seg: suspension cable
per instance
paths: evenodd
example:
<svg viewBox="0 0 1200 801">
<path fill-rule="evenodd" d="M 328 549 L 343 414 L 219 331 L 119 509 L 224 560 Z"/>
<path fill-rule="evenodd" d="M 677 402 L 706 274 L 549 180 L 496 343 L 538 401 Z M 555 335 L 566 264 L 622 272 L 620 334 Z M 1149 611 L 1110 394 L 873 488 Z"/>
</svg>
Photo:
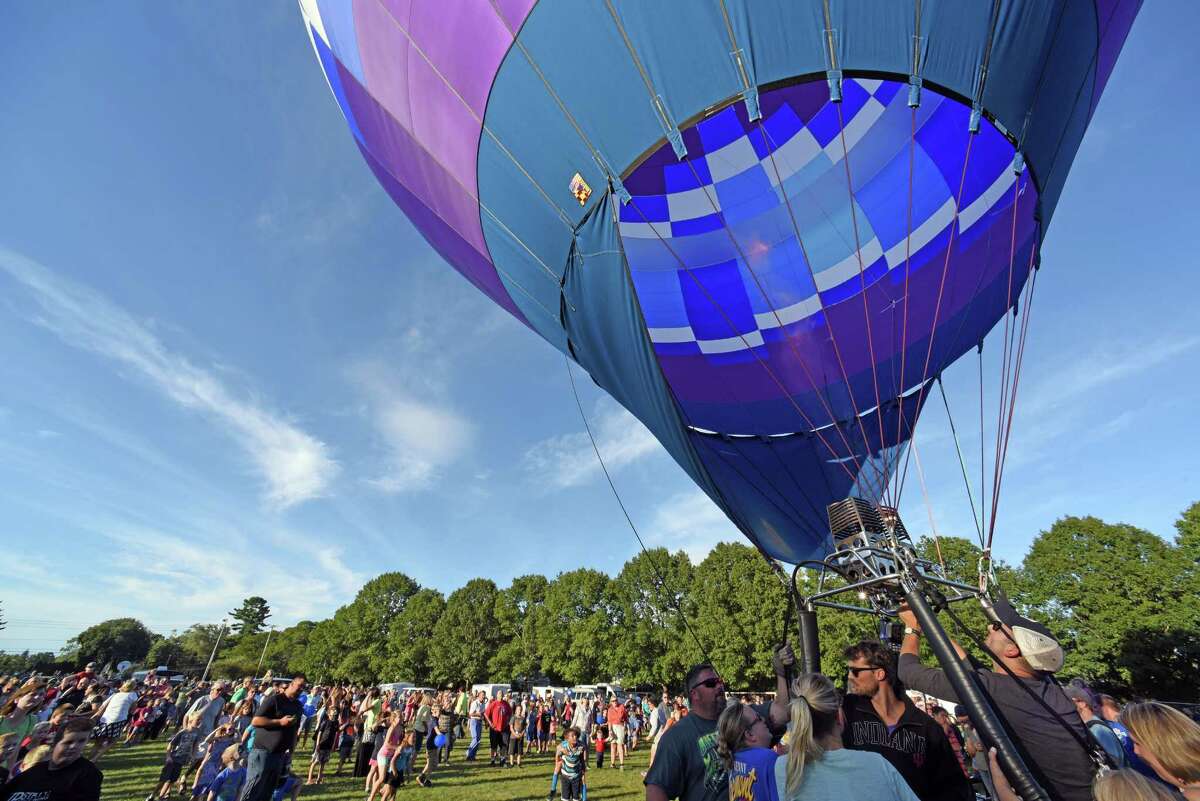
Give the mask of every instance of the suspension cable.
<svg viewBox="0 0 1200 801">
<path fill-rule="evenodd" d="M 957 456 L 967 492 L 972 514 L 972 520 L 975 525 L 981 548 L 984 546 L 982 522 L 977 516 L 971 486 L 953 418 L 943 384 L 941 373 L 936 379 L 943 402 L 953 439 Z"/>
<path fill-rule="evenodd" d="M 696 644 L 705 662 L 712 663 L 707 650 L 693 629 L 676 601 L 673 594 L 667 590 L 665 579 L 654 562 L 617 489 L 601 454 L 581 402 L 569 358 L 564 354 L 564 363 L 575 402 L 594 452 L 610 489 L 626 521 L 638 542 L 641 549 L 659 582 L 660 589 L 678 615 L 685 628 Z"/>
</svg>

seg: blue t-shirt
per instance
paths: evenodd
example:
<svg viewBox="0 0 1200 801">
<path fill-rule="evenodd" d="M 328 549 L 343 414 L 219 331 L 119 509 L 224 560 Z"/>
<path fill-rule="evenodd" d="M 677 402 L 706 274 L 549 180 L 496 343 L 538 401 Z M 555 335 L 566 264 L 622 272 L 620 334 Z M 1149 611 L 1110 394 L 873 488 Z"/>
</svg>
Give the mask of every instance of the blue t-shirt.
<svg viewBox="0 0 1200 801">
<path fill-rule="evenodd" d="M 273 801 L 282 801 L 300 782 L 299 778 L 294 775 L 288 775 L 282 786 L 278 787 L 274 792 L 273 797 Z"/>
<path fill-rule="evenodd" d="M 1104 721 L 1107 727 L 1111 730 L 1125 752 L 1126 766 L 1150 778 L 1161 781 L 1155 771 L 1134 751 L 1134 742 L 1127 729 L 1117 721 Z"/>
<path fill-rule="evenodd" d="M 774 766 L 778 756 L 772 749 L 758 747 L 741 750 L 734 755 L 733 764 L 728 776 L 730 801 L 776 801 L 779 797 L 775 776 Z"/>
<path fill-rule="evenodd" d="M 246 768 L 240 767 L 235 770 L 224 767 L 208 787 L 208 791 L 215 793 L 218 801 L 233 801 L 237 799 L 246 774 Z"/>
</svg>

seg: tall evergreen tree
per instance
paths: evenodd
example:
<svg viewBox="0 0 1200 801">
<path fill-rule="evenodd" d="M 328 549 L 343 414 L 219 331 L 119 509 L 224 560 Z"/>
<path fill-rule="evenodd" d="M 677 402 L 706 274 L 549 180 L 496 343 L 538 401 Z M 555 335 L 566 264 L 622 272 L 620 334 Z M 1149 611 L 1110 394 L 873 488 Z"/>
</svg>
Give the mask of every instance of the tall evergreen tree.
<svg viewBox="0 0 1200 801">
<path fill-rule="evenodd" d="M 246 634 L 256 634 L 262 631 L 266 621 L 271 616 L 271 611 L 266 599 L 258 596 L 252 596 L 245 599 L 238 608 L 228 613 L 234 621 L 232 627 L 234 632 L 239 635 Z"/>
</svg>

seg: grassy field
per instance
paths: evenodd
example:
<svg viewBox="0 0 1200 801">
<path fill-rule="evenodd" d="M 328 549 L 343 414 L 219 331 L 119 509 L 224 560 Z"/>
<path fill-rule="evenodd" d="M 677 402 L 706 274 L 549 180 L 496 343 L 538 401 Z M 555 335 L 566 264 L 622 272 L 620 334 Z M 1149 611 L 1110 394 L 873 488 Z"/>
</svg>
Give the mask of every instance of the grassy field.
<svg viewBox="0 0 1200 801">
<path fill-rule="evenodd" d="M 433 775 L 434 785 L 426 789 L 410 783 L 396 793 L 397 801 L 420 798 L 432 801 L 541 801 L 547 798 L 553 761 L 551 753 L 529 757 L 520 768 L 488 767 L 485 751 L 481 750 L 482 762 L 467 763 L 461 760 L 464 751 L 458 749 L 450 766 L 440 766 Z M 143 801 L 152 791 L 165 755 L 165 741 L 125 748 L 116 748 L 103 757 L 99 765 L 104 774 L 102 797 L 105 801 Z M 644 796 L 640 775 L 647 767 L 649 748 L 644 744 L 630 754 L 624 770 L 608 768 L 594 769 L 594 751 L 588 771 L 588 801 L 640 801 Z M 364 780 L 348 776 L 348 764 L 341 777 L 327 774 L 323 785 L 303 787 L 300 796 L 301 801 L 365 801 Z M 306 774 L 308 753 L 297 754 L 296 768 L 302 779 Z M 424 765 L 423 754 L 417 764 L 418 768 Z M 336 765 L 336 753 L 331 763 Z"/>
</svg>

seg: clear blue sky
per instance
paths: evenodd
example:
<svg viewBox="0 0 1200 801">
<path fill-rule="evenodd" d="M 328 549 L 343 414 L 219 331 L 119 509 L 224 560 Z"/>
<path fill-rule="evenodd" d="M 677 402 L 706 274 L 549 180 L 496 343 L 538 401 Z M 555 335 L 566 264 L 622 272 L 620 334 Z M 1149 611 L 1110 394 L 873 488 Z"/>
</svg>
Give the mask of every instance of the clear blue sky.
<svg viewBox="0 0 1200 801">
<path fill-rule="evenodd" d="M 0 115 L 0 362 L 0 544 L 6 553 L 0 650 L 53 649 L 85 626 L 116 615 L 136 615 L 161 632 L 220 617 L 250 593 L 266 596 L 280 625 L 329 614 L 378 572 L 397 569 L 445 592 L 480 574 L 504 584 L 515 575 L 591 566 L 615 573 L 638 549 L 594 462 L 557 352 L 488 302 L 433 254 L 370 176 L 326 87 L 294 3 L 148 3 L 64 8 L 22 3 L 8 9 Z M 1094 514 L 1170 536 L 1175 515 L 1200 496 L 1196 461 L 1200 350 L 1196 133 L 1200 119 L 1191 88 L 1200 57 L 1185 33 L 1200 29 L 1200 5 L 1181 1 L 1146 3 L 1080 151 L 1047 239 L 997 535 L 998 554 L 1017 561 L 1036 533 L 1064 514 Z M 585 403 L 624 499 L 648 541 L 702 556 L 714 542 L 738 536 L 649 436 L 584 379 Z M 940 534 L 974 533 L 943 413 L 935 403 L 922 420 L 917 439 Z M 975 362 L 969 360 L 946 378 L 965 443 L 978 443 Z M 915 533 L 930 527 L 914 473 L 904 494 L 904 518 Z"/>
</svg>

